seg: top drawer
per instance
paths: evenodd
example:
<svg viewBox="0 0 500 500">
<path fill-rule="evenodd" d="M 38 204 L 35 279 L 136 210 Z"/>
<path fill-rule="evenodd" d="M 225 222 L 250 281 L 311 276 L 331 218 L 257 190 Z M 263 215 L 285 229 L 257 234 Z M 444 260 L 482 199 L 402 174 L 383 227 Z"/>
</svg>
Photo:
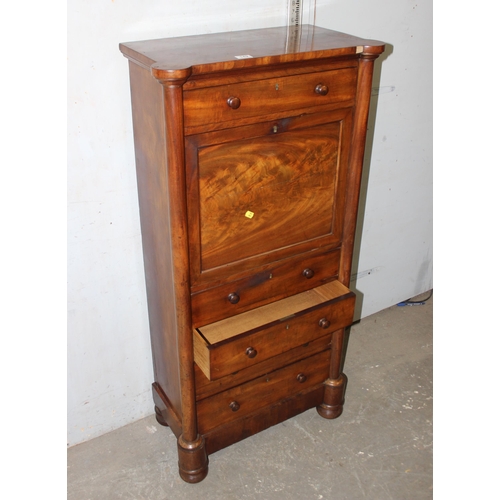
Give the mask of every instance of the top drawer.
<svg viewBox="0 0 500 500">
<path fill-rule="evenodd" d="M 185 126 L 189 128 L 233 120 L 249 118 L 267 114 L 353 100 L 355 96 L 357 72 L 355 67 L 329 71 L 273 78 L 264 80 L 233 84 L 184 91 L 184 112 Z"/>
</svg>

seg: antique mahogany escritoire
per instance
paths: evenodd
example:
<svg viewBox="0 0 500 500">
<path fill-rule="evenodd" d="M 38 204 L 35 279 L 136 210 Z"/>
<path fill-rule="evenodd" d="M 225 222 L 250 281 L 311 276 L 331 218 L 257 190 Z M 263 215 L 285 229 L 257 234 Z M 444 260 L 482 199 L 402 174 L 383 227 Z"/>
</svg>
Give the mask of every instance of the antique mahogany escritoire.
<svg viewBox="0 0 500 500">
<path fill-rule="evenodd" d="M 346 380 L 341 368 L 345 328 L 352 323 L 355 294 L 348 290 L 374 60 L 384 51 L 384 44 L 308 25 L 297 28 L 274 28 L 124 43 L 119 48 L 129 61 L 138 190 L 154 368 L 153 396 L 158 423 L 169 426 L 177 437 L 180 475 L 187 482 L 200 482 L 208 473 L 208 455 L 315 406 L 322 417 L 336 419 L 342 412 Z"/>
</svg>

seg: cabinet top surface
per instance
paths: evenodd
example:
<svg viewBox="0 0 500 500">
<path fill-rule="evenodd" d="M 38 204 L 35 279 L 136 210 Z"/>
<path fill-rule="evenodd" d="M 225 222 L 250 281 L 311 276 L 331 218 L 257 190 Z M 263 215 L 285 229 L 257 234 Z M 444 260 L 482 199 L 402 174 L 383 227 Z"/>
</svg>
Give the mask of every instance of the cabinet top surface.
<svg viewBox="0 0 500 500">
<path fill-rule="evenodd" d="M 120 49 L 125 56 L 137 63 L 151 70 L 154 76 L 161 79 L 172 79 L 185 78 L 192 74 L 200 74 L 266 65 L 353 55 L 361 53 L 377 56 L 384 51 L 384 42 L 365 39 L 311 25 L 303 25 L 299 27 L 290 26 L 218 33 L 122 43 Z"/>
</svg>

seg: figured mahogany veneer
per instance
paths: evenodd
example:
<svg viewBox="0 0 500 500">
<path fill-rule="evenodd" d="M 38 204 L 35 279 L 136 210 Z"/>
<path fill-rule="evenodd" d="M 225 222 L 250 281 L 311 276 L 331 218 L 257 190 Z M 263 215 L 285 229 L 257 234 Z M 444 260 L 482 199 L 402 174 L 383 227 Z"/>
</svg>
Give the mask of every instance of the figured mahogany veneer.
<svg viewBox="0 0 500 500">
<path fill-rule="evenodd" d="M 138 189 L 154 370 L 153 396 L 158 423 L 169 426 L 177 438 L 180 476 L 187 482 L 200 482 L 208 473 L 208 455 L 315 406 L 322 417 L 337 418 L 342 412 L 347 377 L 341 372 L 345 328 L 352 323 L 355 295 L 348 290 L 374 60 L 384 51 L 383 43 L 307 25 L 124 43 L 119 48 L 129 61 Z"/>
</svg>

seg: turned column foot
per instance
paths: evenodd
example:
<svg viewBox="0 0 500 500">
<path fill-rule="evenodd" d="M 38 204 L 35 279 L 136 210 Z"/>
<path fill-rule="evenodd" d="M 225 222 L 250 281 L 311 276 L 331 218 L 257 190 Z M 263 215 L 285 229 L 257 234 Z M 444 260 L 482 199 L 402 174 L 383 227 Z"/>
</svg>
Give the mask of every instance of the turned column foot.
<svg viewBox="0 0 500 500">
<path fill-rule="evenodd" d="M 164 418 L 158 406 L 155 406 L 155 411 L 156 419 L 159 424 L 163 426 L 167 426 L 168 428 L 168 424 Z"/>
<path fill-rule="evenodd" d="M 338 417 L 342 414 L 344 402 L 344 397 L 347 381 L 347 377 L 342 373 L 339 378 L 333 380 L 328 378 L 325 382 L 325 390 L 323 403 L 317 407 L 318 414 L 324 418 L 329 419 L 333 419 Z"/>
<path fill-rule="evenodd" d="M 201 481 L 208 475 L 208 456 L 206 452 L 204 437 L 198 435 L 196 440 L 192 442 L 185 441 L 182 434 L 178 439 L 177 443 L 179 463 L 179 474 L 182 479 L 189 483 L 196 483 Z"/>
</svg>

